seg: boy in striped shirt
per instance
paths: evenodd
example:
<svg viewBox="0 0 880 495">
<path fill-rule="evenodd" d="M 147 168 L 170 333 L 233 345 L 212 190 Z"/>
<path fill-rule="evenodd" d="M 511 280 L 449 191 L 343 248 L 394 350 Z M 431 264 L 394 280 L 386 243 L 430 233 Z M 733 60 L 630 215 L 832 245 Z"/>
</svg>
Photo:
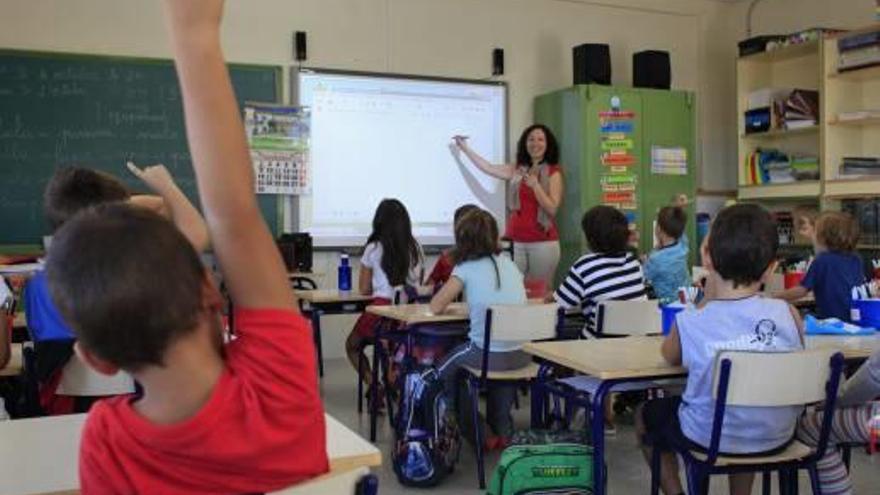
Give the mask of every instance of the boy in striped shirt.
<svg viewBox="0 0 880 495">
<path fill-rule="evenodd" d="M 553 299 L 561 306 L 567 309 L 577 307 L 582 308 L 586 321 L 584 336 L 595 335 L 596 331 L 595 313 L 598 302 L 606 300 L 625 300 L 646 299 L 646 293 L 642 268 L 637 256 L 626 249 L 630 233 L 627 218 L 618 210 L 608 206 L 596 206 L 587 211 L 582 220 L 581 225 L 590 251 L 577 260 L 570 269 L 565 279 L 553 295 Z"/>
</svg>

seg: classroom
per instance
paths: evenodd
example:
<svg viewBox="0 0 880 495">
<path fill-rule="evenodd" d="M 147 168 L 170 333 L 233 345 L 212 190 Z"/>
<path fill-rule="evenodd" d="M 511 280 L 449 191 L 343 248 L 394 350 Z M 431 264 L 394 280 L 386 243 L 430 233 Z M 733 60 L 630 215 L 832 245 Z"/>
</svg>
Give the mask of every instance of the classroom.
<svg viewBox="0 0 880 495">
<path fill-rule="evenodd" d="M 880 32 L 879 0 L 0 0 L 0 494 L 154 493 L 431 494 L 872 494 L 880 484 Z"/>
</svg>

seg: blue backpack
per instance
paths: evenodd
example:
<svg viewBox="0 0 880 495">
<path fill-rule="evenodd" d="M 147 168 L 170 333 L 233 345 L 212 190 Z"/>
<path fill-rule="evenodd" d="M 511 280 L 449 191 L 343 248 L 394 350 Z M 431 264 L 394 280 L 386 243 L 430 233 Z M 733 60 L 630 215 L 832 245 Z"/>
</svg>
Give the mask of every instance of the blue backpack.
<svg viewBox="0 0 880 495">
<path fill-rule="evenodd" d="M 438 484 L 453 471 L 459 456 L 461 441 L 459 426 L 444 389 L 443 383 L 436 369 L 432 367 L 413 366 L 401 376 L 401 388 L 392 454 L 392 465 L 400 483 L 406 486 L 419 487 L 430 487 Z"/>
</svg>

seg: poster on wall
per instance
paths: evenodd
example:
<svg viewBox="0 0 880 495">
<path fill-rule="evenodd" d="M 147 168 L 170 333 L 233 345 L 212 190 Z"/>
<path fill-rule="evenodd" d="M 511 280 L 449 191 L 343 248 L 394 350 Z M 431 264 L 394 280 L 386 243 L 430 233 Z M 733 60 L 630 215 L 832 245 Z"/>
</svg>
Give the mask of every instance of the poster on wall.
<svg viewBox="0 0 880 495">
<path fill-rule="evenodd" d="M 625 210 L 634 210 L 638 209 L 637 192 L 637 176 L 633 168 L 639 163 L 636 156 L 635 125 L 636 112 L 621 109 L 621 102 L 619 97 L 615 96 L 610 100 L 611 110 L 603 110 L 598 113 L 600 130 L 599 157 L 603 168 L 600 181 L 602 204 Z"/>
<path fill-rule="evenodd" d="M 310 154 L 310 112 L 307 108 L 285 106 L 254 104 L 249 103 L 245 107 L 245 128 L 248 139 L 255 180 L 255 193 L 261 194 L 303 195 L 311 193 Z"/>
<path fill-rule="evenodd" d="M 669 175 L 687 175 L 688 166 L 687 161 L 687 149 L 682 147 L 670 147 L 652 146 L 651 151 L 651 168 L 652 174 Z"/>
</svg>

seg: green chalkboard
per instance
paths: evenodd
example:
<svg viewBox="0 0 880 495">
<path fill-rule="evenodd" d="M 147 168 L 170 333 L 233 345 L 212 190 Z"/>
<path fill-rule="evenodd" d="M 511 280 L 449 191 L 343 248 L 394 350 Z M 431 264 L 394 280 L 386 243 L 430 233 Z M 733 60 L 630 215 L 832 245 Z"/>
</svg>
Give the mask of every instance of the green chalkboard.
<svg viewBox="0 0 880 495">
<path fill-rule="evenodd" d="M 147 192 L 144 186 L 127 171 L 123 163 L 130 159 L 141 165 L 164 163 L 189 198 L 198 206 L 196 187 L 185 134 L 181 97 L 172 61 L 38 52 L 0 51 L 0 244 L 39 244 L 41 237 L 48 233 L 42 210 L 42 195 L 46 182 L 56 168 L 67 165 L 79 165 L 103 170 L 123 179 L 133 190 Z M 230 73 L 240 105 L 247 101 L 276 103 L 280 101 L 281 68 L 272 66 L 230 65 Z M 261 194 L 258 198 L 264 217 L 274 234 L 279 226 L 278 198 Z"/>
</svg>

